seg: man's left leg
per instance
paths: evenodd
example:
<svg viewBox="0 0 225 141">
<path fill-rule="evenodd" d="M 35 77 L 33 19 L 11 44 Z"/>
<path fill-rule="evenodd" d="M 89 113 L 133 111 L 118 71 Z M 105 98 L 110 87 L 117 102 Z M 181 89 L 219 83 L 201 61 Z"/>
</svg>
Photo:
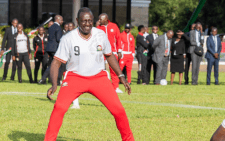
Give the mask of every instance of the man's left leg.
<svg viewBox="0 0 225 141">
<path fill-rule="evenodd" d="M 104 74 L 99 75 L 94 78 L 96 79 L 91 80 L 91 81 L 93 85 L 90 85 L 89 92 L 92 94 L 102 102 L 111 113 L 114 117 L 117 125 L 118 130 L 119 130 L 123 141 L 134 141 L 134 138 L 132 132 L 130 128 L 129 123 L 125 110 L 120 101 L 108 78 L 107 79 L 107 75 L 104 71 Z"/>
<path fill-rule="evenodd" d="M 127 73 L 128 83 L 131 83 L 131 74 L 133 62 L 134 57 L 133 57 L 131 53 L 127 58 L 126 67 Z"/>
<path fill-rule="evenodd" d="M 215 59 L 214 64 L 214 70 L 215 84 L 218 85 L 219 83 L 219 79 L 218 81 L 219 73 L 219 59 Z"/>
<path fill-rule="evenodd" d="M 161 79 L 166 79 L 168 67 L 169 59 L 168 55 L 167 57 L 164 57 L 163 60 L 163 65 L 162 69 L 163 67 L 161 75 Z"/>
</svg>

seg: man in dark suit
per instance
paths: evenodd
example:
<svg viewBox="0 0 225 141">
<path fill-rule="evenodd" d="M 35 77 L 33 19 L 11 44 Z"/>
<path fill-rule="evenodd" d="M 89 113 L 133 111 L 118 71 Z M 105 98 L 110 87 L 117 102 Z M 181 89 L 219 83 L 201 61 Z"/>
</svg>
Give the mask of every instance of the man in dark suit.
<svg viewBox="0 0 225 141">
<path fill-rule="evenodd" d="M 146 41 L 146 38 L 142 35 L 145 33 L 145 29 L 143 25 L 139 25 L 141 26 L 138 26 L 139 33 L 136 38 L 137 53 L 137 57 L 136 55 L 138 62 L 138 77 L 137 84 L 138 84 L 142 83 L 140 81 L 142 78 L 142 82 L 144 86 L 146 83 L 146 78 L 145 80 L 146 74 L 147 58 L 148 41 Z"/>
<path fill-rule="evenodd" d="M 191 55 L 192 65 L 192 85 L 198 85 L 198 78 L 200 65 L 202 58 L 202 56 L 200 56 L 195 53 L 195 49 L 198 47 L 203 47 L 204 39 L 205 38 L 201 35 L 205 35 L 204 34 L 202 30 L 202 26 L 201 23 L 197 23 L 196 26 L 196 30 L 194 30 L 190 31 L 190 48 L 189 46 L 188 53 L 192 54 Z"/>
<path fill-rule="evenodd" d="M 152 34 L 148 35 L 146 38 L 146 39 L 149 43 L 148 49 L 149 53 L 148 51 L 147 68 L 147 83 L 145 84 L 149 84 L 150 80 L 151 72 L 152 65 L 153 66 L 154 74 L 154 81 L 153 81 L 155 85 L 156 74 L 157 70 L 156 65 L 157 64 L 153 61 L 152 56 L 154 53 L 154 49 L 152 47 L 154 40 L 158 38 L 159 35 L 157 34 L 158 30 L 158 27 L 156 26 L 152 26 Z"/>
<path fill-rule="evenodd" d="M 156 79 L 155 81 L 156 85 L 160 85 L 160 81 L 163 79 L 166 79 L 167 72 L 169 60 L 169 58 L 171 47 L 172 38 L 174 34 L 175 33 L 171 30 L 170 29 L 167 33 L 160 36 L 155 40 L 152 46 L 153 49 L 155 49 L 155 51 L 153 55 L 153 61 L 157 64 L 157 68 Z"/>
<path fill-rule="evenodd" d="M 186 55 L 185 62 L 185 77 L 184 75 L 185 79 L 185 85 L 188 85 L 189 83 L 189 71 L 191 60 L 191 55 L 192 54 L 188 53 L 188 50 L 190 46 L 190 42 L 188 41 L 189 42 L 185 42 L 185 51 Z M 190 31 L 194 30 L 196 25 L 197 24 L 193 23 L 190 28 Z M 189 37 L 190 37 L 190 32 L 186 32 L 188 33 L 184 33 Z"/>
<path fill-rule="evenodd" d="M 16 32 L 17 34 L 17 27 L 18 21 L 17 19 L 13 19 L 12 22 L 12 26 L 7 28 L 6 27 L 4 38 L 3 36 L 2 47 L 1 54 L 0 56 L 2 56 L 4 52 L 4 49 L 8 50 L 9 48 L 13 46 L 13 36 Z M 6 60 L 4 68 L 4 72 L 3 76 L 2 81 L 6 80 L 7 75 L 8 71 L 9 64 L 11 59 L 12 53 L 13 52 L 9 52 L 6 56 Z M 11 80 L 14 80 L 16 69 L 16 63 L 17 62 L 13 61 L 12 68 Z M 6 40 L 7 42 L 6 46 L 5 47 Z"/>
<path fill-rule="evenodd" d="M 49 28 L 48 33 L 49 34 L 48 39 L 48 43 L 46 49 L 47 54 L 48 52 L 50 64 L 52 62 L 55 52 L 57 51 L 60 40 L 63 34 L 61 26 L 63 23 L 63 17 L 59 15 L 56 15 L 55 17 L 55 21 L 53 25 Z M 49 66 L 43 75 L 42 78 L 39 82 L 39 84 L 42 84 L 46 82 L 46 78 L 47 78 L 50 72 L 50 68 Z M 59 84 L 60 78 L 60 77 L 59 75 L 58 81 L 58 85 L 61 85 Z"/>
<path fill-rule="evenodd" d="M 207 68 L 207 85 L 210 85 L 211 79 L 211 74 L 212 66 L 214 66 L 214 73 L 215 81 L 215 85 L 219 85 L 218 75 L 219 67 L 220 53 L 222 48 L 221 43 L 220 37 L 218 36 L 217 35 L 217 28 L 215 27 L 213 27 L 212 31 L 212 35 L 210 35 L 207 39 L 207 52 L 205 56 L 205 59 L 206 57 L 208 63 Z"/>
</svg>

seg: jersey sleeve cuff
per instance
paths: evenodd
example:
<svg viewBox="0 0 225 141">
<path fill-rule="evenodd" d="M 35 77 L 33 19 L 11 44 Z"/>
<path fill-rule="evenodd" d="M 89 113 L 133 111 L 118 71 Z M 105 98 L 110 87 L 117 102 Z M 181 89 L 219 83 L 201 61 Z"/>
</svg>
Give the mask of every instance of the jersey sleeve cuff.
<svg viewBox="0 0 225 141">
<path fill-rule="evenodd" d="M 103 54 L 106 56 L 111 56 L 112 54 L 112 52 L 111 52 L 107 54 Z"/>
<path fill-rule="evenodd" d="M 54 55 L 54 59 L 55 59 L 65 64 L 66 64 L 67 61 L 65 61 L 55 56 Z"/>
</svg>

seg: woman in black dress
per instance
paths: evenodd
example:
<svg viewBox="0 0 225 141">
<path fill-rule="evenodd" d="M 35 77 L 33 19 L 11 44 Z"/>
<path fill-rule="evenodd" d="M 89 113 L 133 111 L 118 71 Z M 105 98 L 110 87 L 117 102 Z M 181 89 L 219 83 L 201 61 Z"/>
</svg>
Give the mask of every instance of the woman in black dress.
<svg viewBox="0 0 225 141">
<path fill-rule="evenodd" d="M 188 36 L 181 31 L 178 31 L 177 33 L 177 37 L 172 39 L 171 54 L 171 85 L 173 85 L 174 77 L 176 72 L 179 72 L 179 85 L 181 85 L 182 81 L 183 74 L 184 70 L 184 59 L 186 56 L 185 52 L 185 48 L 186 42 L 189 42 L 190 40 Z"/>
</svg>

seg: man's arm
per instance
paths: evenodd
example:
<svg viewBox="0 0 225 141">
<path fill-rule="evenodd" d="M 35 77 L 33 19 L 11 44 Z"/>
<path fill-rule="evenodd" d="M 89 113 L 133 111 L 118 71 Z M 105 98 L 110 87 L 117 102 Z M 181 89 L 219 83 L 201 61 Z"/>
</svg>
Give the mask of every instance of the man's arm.
<svg viewBox="0 0 225 141">
<path fill-rule="evenodd" d="M 152 48 L 154 49 L 160 44 L 160 40 L 159 37 L 156 39 L 155 40 L 153 43 Z"/>
<path fill-rule="evenodd" d="M 144 41 L 144 37 L 142 35 L 142 37 L 138 39 L 138 41 L 141 45 L 143 47 L 146 49 L 148 49 L 148 45 L 146 41 Z"/>
<path fill-rule="evenodd" d="M 196 36 L 192 35 L 196 33 L 194 32 L 190 32 L 190 42 L 191 46 L 197 46 L 197 43 L 194 37 Z"/>
<path fill-rule="evenodd" d="M 59 26 L 59 29 L 56 33 L 56 40 L 59 44 L 61 38 L 63 34 L 61 28 Z"/>
<path fill-rule="evenodd" d="M 117 60 L 115 56 L 113 55 L 115 54 L 112 54 L 108 56 L 105 55 L 106 59 L 110 66 L 117 75 L 118 76 L 122 74 L 122 72 L 120 68 Z M 131 86 L 130 88 L 129 84 L 124 77 L 124 76 L 120 77 L 119 78 L 121 82 L 125 87 L 127 91 L 128 89 L 128 93 L 130 96 L 131 90 Z M 57 77 L 56 80 L 57 82 Z"/>
<path fill-rule="evenodd" d="M 210 40 L 211 39 L 207 38 L 207 49 L 209 52 L 210 53 L 214 56 L 215 52 L 214 51 L 211 47 Z"/>
<path fill-rule="evenodd" d="M 2 44 L 0 57 L 3 55 L 5 46 L 6 39 L 8 39 L 8 30 L 6 28 L 5 34 L 2 41 Z M 8 41 L 7 40 L 7 42 L 8 42 Z"/>
<path fill-rule="evenodd" d="M 50 77 L 52 81 L 52 87 L 48 90 L 47 94 L 47 98 L 50 100 L 52 100 L 54 99 L 50 96 L 54 94 L 57 89 L 57 82 L 59 67 L 61 66 L 61 62 L 55 59 L 54 58 L 51 64 L 50 71 Z"/>
<path fill-rule="evenodd" d="M 118 53 L 118 59 L 119 61 L 122 57 L 122 50 L 121 39 L 121 35 L 120 31 L 118 27 L 115 28 L 117 28 L 116 31 L 116 45 Z"/>
<path fill-rule="evenodd" d="M 220 54 L 222 49 L 222 46 L 220 38 L 219 37 L 219 42 L 218 43 L 219 47 L 217 53 Z"/>
</svg>

